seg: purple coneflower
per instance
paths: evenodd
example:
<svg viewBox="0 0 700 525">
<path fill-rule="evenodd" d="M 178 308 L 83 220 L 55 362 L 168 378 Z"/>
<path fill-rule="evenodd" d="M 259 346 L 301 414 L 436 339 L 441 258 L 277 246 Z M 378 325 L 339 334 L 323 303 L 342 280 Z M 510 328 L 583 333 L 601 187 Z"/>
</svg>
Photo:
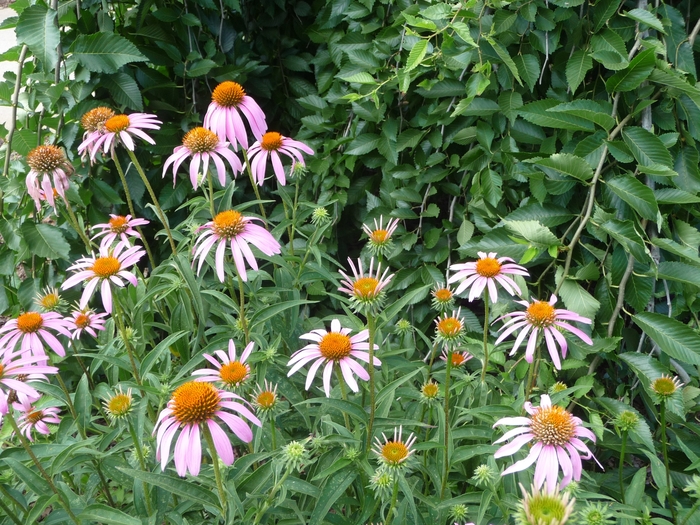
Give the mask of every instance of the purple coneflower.
<svg viewBox="0 0 700 525">
<path fill-rule="evenodd" d="M 63 346 L 54 335 L 50 333 L 47 329 L 53 330 L 70 338 L 69 323 L 58 312 L 46 312 L 42 313 L 30 311 L 19 315 L 16 319 L 9 320 L 0 330 L 0 334 L 4 334 L 0 340 L 0 348 L 6 349 L 5 353 L 13 351 L 18 343 L 21 343 L 20 352 L 25 356 L 32 355 L 47 359 L 42 340 L 55 352 L 60 356 L 65 356 L 65 351 Z"/>
<path fill-rule="evenodd" d="M 245 348 L 239 360 L 237 358 L 235 344 L 233 340 L 229 340 L 228 350 L 228 354 L 221 350 L 217 350 L 213 353 L 219 358 L 220 362 L 214 357 L 206 353 L 202 356 L 217 368 L 217 370 L 207 369 L 200 369 L 193 372 L 192 375 L 200 376 L 195 379 L 195 381 L 220 382 L 229 387 L 237 387 L 244 383 L 250 376 L 250 367 L 245 362 L 250 355 L 254 346 L 254 342 L 250 342 Z"/>
<path fill-rule="evenodd" d="M 72 332 L 71 339 L 77 339 L 82 335 L 83 331 L 96 338 L 97 334 L 96 331 L 101 331 L 105 330 L 105 322 L 104 318 L 109 314 L 103 313 L 98 314 L 89 309 L 75 310 L 71 313 L 71 317 L 67 318 Z"/>
<path fill-rule="evenodd" d="M 33 441 L 31 432 L 33 429 L 44 435 L 50 434 L 50 430 L 47 424 L 59 424 L 60 420 L 58 416 L 60 409 L 56 407 L 52 407 L 41 409 L 35 408 L 30 400 L 25 398 L 21 402 L 13 404 L 13 407 L 20 412 L 17 422 L 20 431 L 29 441 Z"/>
<path fill-rule="evenodd" d="M 376 273 L 374 270 L 374 258 L 371 258 L 369 269 L 365 276 L 362 261 L 358 259 L 356 267 L 352 260 L 348 257 L 348 261 L 352 270 L 352 278 L 342 270 L 338 271 L 344 279 L 340 281 L 342 285 L 338 290 L 347 293 L 356 308 L 371 307 L 379 307 L 383 301 L 385 292 L 384 289 L 390 282 L 394 274 L 388 275 L 389 271 L 388 266 L 382 274 L 381 271 L 381 262 L 376 265 Z"/>
<path fill-rule="evenodd" d="M 304 162 L 301 151 L 313 156 L 314 151 L 309 147 L 303 143 L 284 136 L 276 132 L 267 132 L 249 148 L 248 153 L 251 171 L 259 186 L 263 185 L 265 177 L 265 171 L 268 157 L 270 158 L 275 174 L 280 184 L 284 186 L 286 183 L 286 179 L 283 166 L 280 157 L 280 153 L 285 155 L 292 159 L 292 170 L 297 162 L 303 164 Z"/>
<path fill-rule="evenodd" d="M 82 151 L 88 150 L 90 154 L 90 159 L 94 160 L 96 154 L 101 148 L 105 154 L 109 152 L 112 145 L 116 145 L 117 139 L 128 149 L 134 152 L 135 146 L 133 136 L 138 137 L 147 142 L 154 145 L 155 141 L 142 130 L 144 129 L 159 130 L 162 123 L 155 115 L 143 113 L 134 113 L 129 115 L 122 114 L 111 117 L 104 124 L 103 129 L 91 132 L 79 147 L 83 147 Z"/>
<path fill-rule="evenodd" d="M 36 389 L 29 385 L 34 381 L 48 381 L 46 374 L 56 374 L 59 370 L 55 367 L 43 364 L 46 360 L 46 356 L 31 356 L 13 360 L 17 354 L 6 351 L 0 355 L 0 385 L 5 387 L 8 390 L 14 390 L 17 394 L 20 400 L 25 396 L 34 400 L 38 399 L 40 395 Z"/>
<path fill-rule="evenodd" d="M 245 149 L 248 149 L 247 131 L 241 118 L 241 112 L 245 117 L 256 139 L 261 138 L 267 129 L 265 114 L 252 97 L 248 96 L 241 85 L 232 81 L 224 81 L 215 88 L 212 94 L 212 101 L 209 106 L 203 122 L 204 127 L 215 132 L 221 140 L 228 140 L 236 151 L 238 143 Z"/>
<path fill-rule="evenodd" d="M 111 214 L 108 223 L 102 223 L 94 225 L 91 230 L 100 229 L 98 233 L 91 238 L 94 239 L 104 236 L 100 244 L 100 249 L 109 248 L 114 240 L 119 238 L 122 243 L 126 245 L 130 245 L 129 237 L 141 238 L 140 234 L 134 228 L 138 226 L 143 226 L 149 224 L 149 220 L 138 218 L 134 218 L 130 215 L 123 216 Z"/>
<path fill-rule="evenodd" d="M 30 169 L 26 179 L 27 191 L 34 201 L 37 210 L 41 210 L 41 201 L 46 200 L 52 207 L 56 208 L 54 191 L 64 199 L 65 193 L 69 186 L 68 175 L 74 171 L 62 149 L 52 145 L 43 145 L 35 148 L 28 153 L 26 159 Z M 53 179 L 53 187 L 51 182 Z"/>
<path fill-rule="evenodd" d="M 524 267 L 517 264 L 512 264 L 513 259 L 506 257 L 497 258 L 495 252 L 488 253 L 478 252 L 480 259 L 472 262 L 451 265 L 450 269 L 457 272 L 448 279 L 448 283 L 461 281 L 454 294 L 458 294 L 470 287 L 469 302 L 481 295 L 487 286 L 492 304 L 497 301 L 497 292 L 496 283 L 500 284 L 510 295 L 521 294 L 520 288 L 509 275 L 530 276 Z"/>
</svg>

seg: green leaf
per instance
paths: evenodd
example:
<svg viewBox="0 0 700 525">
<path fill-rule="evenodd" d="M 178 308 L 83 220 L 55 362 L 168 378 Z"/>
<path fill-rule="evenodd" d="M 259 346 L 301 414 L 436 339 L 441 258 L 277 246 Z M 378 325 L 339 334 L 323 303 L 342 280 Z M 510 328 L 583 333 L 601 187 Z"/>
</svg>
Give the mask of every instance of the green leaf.
<svg viewBox="0 0 700 525">
<path fill-rule="evenodd" d="M 516 63 L 514 62 L 506 48 L 499 42 L 487 35 L 482 35 L 485 39 L 494 49 L 497 55 L 510 71 L 514 77 L 521 86 L 523 85 Z"/>
<path fill-rule="evenodd" d="M 535 55 L 529 54 L 522 55 L 517 55 L 513 60 L 517 67 L 520 74 L 532 92 L 539 78 L 540 70 L 540 64 L 538 59 Z"/>
<path fill-rule="evenodd" d="M 58 496 L 55 494 L 50 495 L 45 495 L 41 496 L 37 499 L 29 512 L 25 516 L 23 519 L 24 523 L 28 524 L 32 524 L 36 522 L 44 511 L 48 506 L 53 504 L 58 500 Z"/>
<path fill-rule="evenodd" d="M 623 139 L 638 162 L 643 165 L 661 164 L 669 167 L 673 167 L 673 159 L 661 140 L 652 133 L 641 127 L 627 127 L 622 130 Z"/>
<path fill-rule="evenodd" d="M 571 310 L 584 317 L 594 320 L 597 312 L 600 308 L 600 302 L 589 293 L 576 281 L 569 279 L 565 279 L 560 288 L 559 293 L 567 309 Z"/>
<path fill-rule="evenodd" d="M 475 48 L 479 46 L 474 40 L 470 33 L 469 26 L 465 23 L 460 21 L 456 21 L 449 25 L 454 29 L 457 35 L 467 44 Z"/>
<path fill-rule="evenodd" d="M 593 33 L 597 33 L 607 22 L 611 20 L 617 11 L 622 0 L 607 0 L 609 1 L 597 2 L 593 10 L 593 16 L 594 24 Z"/>
<path fill-rule="evenodd" d="M 155 473 L 141 471 L 123 467 L 117 467 L 118 470 L 131 477 L 161 488 L 169 492 L 194 502 L 217 507 L 220 505 L 217 497 L 214 492 L 201 486 L 194 482 L 183 479 L 177 478 L 161 472 Z"/>
<path fill-rule="evenodd" d="M 630 64 L 626 57 L 614 51 L 597 51 L 591 54 L 593 59 L 602 64 L 608 69 L 615 71 L 625 69 Z"/>
<path fill-rule="evenodd" d="M 178 332 L 171 334 L 159 343 L 153 350 L 149 351 L 145 358 L 143 360 L 140 367 L 140 374 L 142 377 L 146 376 L 164 353 L 178 341 L 186 336 L 192 335 L 187 331 L 178 331 Z"/>
<path fill-rule="evenodd" d="M 574 52 L 567 62 L 565 70 L 567 81 L 572 93 L 575 93 L 578 87 L 583 81 L 587 72 L 593 67 L 592 59 L 587 51 L 579 50 Z"/>
<path fill-rule="evenodd" d="M 90 71 L 104 73 L 116 73 L 123 65 L 134 62 L 142 62 L 147 60 L 146 56 L 142 54 L 134 44 L 122 36 L 112 33 L 99 32 L 91 35 L 79 35 L 71 46 L 70 50 L 77 61 Z"/>
<path fill-rule="evenodd" d="M 493 170 L 487 169 L 481 172 L 479 177 L 483 198 L 494 207 L 498 205 L 501 200 L 503 195 L 502 186 L 502 177 Z"/>
<path fill-rule="evenodd" d="M 88 506 L 83 510 L 79 516 L 80 520 L 87 520 L 99 522 L 108 525 L 142 525 L 141 519 L 130 516 L 120 510 L 101 504 L 94 503 Z"/>
<path fill-rule="evenodd" d="M 353 468 L 348 468 L 339 471 L 333 476 L 327 480 L 315 505 L 309 521 L 309 525 L 321 525 L 328 514 L 333 504 L 339 499 L 354 480 L 357 475 Z"/>
<path fill-rule="evenodd" d="M 30 490 L 39 495 L 43 494 L 47 494 L 51 492 L 51 488 L 44 478 L 13 458 L 5 457 L 3 460 L 9 468 L 13 470 L 16 475 L 21 481 L 25 483 Z"/>
<path fill-rule="evenodd" d="M 560 104 L 558 101 L 551 99 L 544 99 L 527 104 L 517 112 L 525 119 L 535 124 L 545 127 L 570 130 L 575 131 L 588 131 L 592 132 L 595 130 L 594 126 L 590 121 L 576 116 L 563 113 L 552 112 L 548 110 Z"/>
<path fill-rule="evenodd" d="M 422 39 L 415 43 L 409 54 L 406 65 L 404 69 L 405 72 L 409 72 L 411 71 L 420 65 L 425 56 L 427 51 L 428 41 L 427 39 Z"/>
<path fill-rule="evenodd" d="M 659 264 L 657 275 L 658 279 L 665 279 L 680 282 L 691 285 L 695 287 L 700 287 L 700 268 L 680 262 L 668 261 L 664 261 Z"/>
<path fill-rule="evenodd" d="M 674 188 L 662 188 L 653 191 L 656 199 L 659 204 L 687 204 L 700 202 L 700 197 L 686 191 Z"/>
<path fill-rule="evenodd" d="M 649 356 L 639 353 L 630 352 L 628 353 L 620 354 L 618 358 L 627 363 L 637 376 L 647 392 L 651 393 L 650 387 L 650 383 L 668 371 L 655 359 Z"/>
<path fill-rule="evenodd" d="M 498 101 L 498 105 L 503 114 L 512 122 L 514 121 L 518 114 L 517 110 L 523 106 L 523 99 L 521 94 L 516 91 L 503 91 L 499 97 Z"/>
<path fill-rule="evenodd" d="M 637 88 L 641 83 L 647 79 L 654 68 L 656 62 L 654 49 L 648 49 L 638 54 L 632 61 L 627 68 L 616 73 L 609 78 L 606 83 L 606 88 L 609 93 L 631 91 Z"/>
<path fill-rule="evenodd" d="M 38 134 L 30 129 L 25 128 L 14 132 L 12 145 L 13 151 L 21 155 L 25 156 L 33 149 L 37 146 Z"/>
<path fill-rule="evenodd" d="M 137 84 L 126 72 L 120 72 L 113 75 L 106 76 L 102 78 L 101 84 L 108 89 L 113 99 L 119 104 L 133 109 L 139 111 L 143 111 L 143 103 L 141 94 Z"/>
<path fill-rule="evenodd" d="M 349 415 L 356 419 L 363 424 L 367 422 L 368 415 L 360 405 L 349 401 L 338 399 L 323 397 L 319 397 L 302 401 L 296 405 L 314 404 L 316 403 L 324 405 L 326 410 L 330 408 L 338 410 L 339 413 L 344 413 Z"/>
<path fill-rule="evenodd" d="M 303 305 L 317 303 L 313 301 L 302 299 L 292 300 L 275 303 L 260 309 L 254 313 L 250 321 L 250 325 L 251 329 L 264 322 L 272 318 L 285 310 Z"/>
<path fill-rule="evenodd" d="M 549 109 L 548 112 L 561 112 L 577 116 L 589 120 L 594 123 L 609 131 L 615 125 L 615 121 L 601 104 L 592 100 L 577 100 L 569 103 L 564 103 Z"/>
<path fill-rule="evenodd" d="M 512 232 L 526 240 L 532 245 L 541 249 L 546 249 L 552 246 L 558 246 L 561 244 L 558 238 L 546 227 L 534 220 L 528 220 L 524 221 L 503 221 L 504 225 Z"/>
<path fill-rule="evenodd" d="M 347 82 L 372 85 L 377 83 L 373 76 L 366 72 L 361 72 L 350 75 L 337 77 Z"/>
<path fill-rule="evenodd" d="M 532 162 L 548 175 L 558 181 L 562 176 L 571 177 L 583 181 L 591 180 L 594 174 L 593 170 L 585 160 L 570 153 L 559 153 L 551 155 L 548 159 L 539 159 Z"/>
<path fill-rule="evenodd" d="M 217 66 L 217 63 L 210 59 L 200 59 L 192 62 L 186 72 L 188 78 L 192 78 L 201 76 L 205 75 L 211 71 L 211 69 Z"/>
<path fill-rule="evenodd" d="M 649 450 L 654 451 L 655 449 L 653 440 L 649 425 L 641 414 L 633 407 L 615 399 L 604 397 L 599 397 L 594 400 L 605 407 L 611 415 L 618 416 L 625 411 L 631 412 L 637 415 L 639 420 L 635 428 L 630 433 L 633 441 L 644 444 Z"/>
<path fill-rule="evenodd" d="M 45 73 L 54 69 L 58 60 L 57 47 L 60 42 L 60 34 L 56 20 L 57 12 L 48 8 L 42 4 L 36 4 L 28 7 L 21 12 L 16 28 L 17 41 L 22 44 L 26 44 L 33 55 L 42 62 Z"/>
<path fill-rule="evenodd" d="M 644 9 L 639 8 L 635 8 L 627 12 L 623 15 L 636 21 L 646 25 L 650 27 L 663 34 L 667 34 L 666 33 L 663 26 L 661 21 L 655 15 L 648 11 Z"/>
<path fill-rule="evenodd" d="M 379 135 L 372 133 L 366 133 L 358 136 L 350 142 L 345 153 L 348 155 L 364 155 L 376 149 L 379 143 Z"/>
<path fill-rule="evenodd" d="M 698 252 L 697 248 L 692 248 L 678 243 L 670 239 L 658 237 L 650 239 L 653 244 L 668 252 L 685 258 L 694 262 L 700 266 L 700 257 L 697 256 Z"/>
<path fill-rule="evenodd" d="M 634 177 L 628 175 L 624 175 L 607 180 L 607 185 L 612 191 L 642 217 L 652 221 L 660 222 L 661 218 L 653 190 L 641 182 Z"/>
<path fill-rule="evenodd" d="M 676 320 L 657 313 L 647 312 L 641 312 L 631 317 L 633 321 L 660 347 L 662 351 L 674 359 L 695 365 L 700 365 L 700 338 L 697 333 L 688 326 Z"/>
<path fill-rule="evenodd" d="M 77 415 L 77 419 L 76 423 L 84 430 L 89 426 L 91 419 L 92 396 L 90 390 L 87 375 L 83 374 L 76 389 L 74 397 L 74 404 Z"/>
<path fill-rule="evenodd" d="M 70 246 L 64 237 L 61 229 L 51 225 L 42 223 L 35 223 L 30 220 L 26 220 L 20 228 L 21 234 L 33 254 L 42 257 L 55 260 L 60 259 L 68 260 L 69 256 Z"/>
<path fill-rule="evenodd" d="M 651 262 L 650 254 L 642 238 L 635 228 L 632 222 L 628 220 L 624 221 L 616 219 L 610 219 L 601 224 L 600 228 L 620 243 L 630 253 L 640 262 Z"/>
</svg>

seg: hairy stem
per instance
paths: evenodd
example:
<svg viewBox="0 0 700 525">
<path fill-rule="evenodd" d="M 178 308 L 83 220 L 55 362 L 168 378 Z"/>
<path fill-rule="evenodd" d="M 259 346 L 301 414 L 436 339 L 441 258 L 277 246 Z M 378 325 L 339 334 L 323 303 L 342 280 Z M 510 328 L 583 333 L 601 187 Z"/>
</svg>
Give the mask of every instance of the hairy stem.
<svg viewBox="0 0 700 525">
<path fill-rule="evenodd" d="M 212 436 L 207 425 L 202 425 L 201 429 L 207 443 L 212 461 L 216 485 L 219 495 L 222 511 L 222 517 L 226 520 L 227 499 L 223 484 L 218 462 L 218 457 Z"/>
<path fill-rule="evenodd" d="M 375 381 L 374 358 L 374 342 L 376 327 L 376 322 L 373 311 L 368 311 L 367 316 L 369 339 L 369 375 L 370 405 L 370 414 L 367 429 L 367 435 L 366 450 L 369 451 L 371 447 L 372 434 L 376 407 L 375 406 Z"/>
<path fill-rule="evenodd" d="M 483 353 L 484 351 L 483 365 L 481 377 L 481 382 L 485 384 L 486 373 L 488 365 L 489 355 L 488 349 L 489 319 L 489 298 L 485 289 L 484 296 L 484 319 L 483 342 Z"/>
<path fill-rule="evenodd" d="M 446 363 L 445 389 L 444 400 L 444 415 L 445 419 L 444 426 L 444 448 L 443 477 L 441 482 L 440 499 L 443 498 L 449 472 L 449 439 L 450 421 L 449 412 L 451 365 L 452 365 L 452 348 L 448 348 Z"/>
</svg>

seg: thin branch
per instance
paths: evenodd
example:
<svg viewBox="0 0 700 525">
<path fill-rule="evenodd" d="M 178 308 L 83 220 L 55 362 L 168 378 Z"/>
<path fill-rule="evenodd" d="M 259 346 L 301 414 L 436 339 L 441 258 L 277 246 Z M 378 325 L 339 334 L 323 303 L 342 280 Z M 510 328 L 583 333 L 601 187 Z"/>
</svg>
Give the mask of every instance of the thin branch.
<svg viewBox="0 0 700 525">
<path fill-rule="evenodd" d="M 11 104 L 11 117 L 9 123 L 9 128 L 7 138 L 7 142 L 5 160 L 3 172 L 3 177 L 8 177 L 10 160 L 12 149 L 12 143 L 13 137 L 16 127 L 18 101 L 22 80 L 22 71 L 28 48 L 25 44 L 22 48 L 18 61 L 17 74 L 14 91 Z"/>
</svg>

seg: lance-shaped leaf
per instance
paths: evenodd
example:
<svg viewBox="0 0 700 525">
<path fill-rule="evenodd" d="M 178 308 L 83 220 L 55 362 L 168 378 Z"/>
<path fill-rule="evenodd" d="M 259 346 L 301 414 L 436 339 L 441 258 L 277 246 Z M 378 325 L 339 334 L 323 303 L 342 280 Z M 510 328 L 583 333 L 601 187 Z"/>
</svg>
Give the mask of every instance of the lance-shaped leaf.
<svg viewBox="0 0 700 525">
<path fill-rule="evenodd" d="M 116 73 L 120 67 L 128 63 L 146 61 L 147 57 L 142 54 L 134 44 L 122 36 L 112 33 L 101 33 L 78 36 L 70 49 L 75 59 L 82 65 L 90 71 L 106 73 Z"/>
<path fill-rule="evenodd" d="M 607 181 L 608 187 L 642 217 L 652 221 L 659 222 L 661 218 L 653 190 L 632 176 L 626 175 L 613 178 Z"/>
<path fill-rule="evenodd" d="M 654 49 L 649 49 L 642 52 L 631 61 L 628 67 L 616 73 L 609 78 L 606 83 L 606 88 L 609 93 L 631 91 L 637 88 L 643 81 L 647 79 L 654 68 L 656 62 Z"/>
<path fill-rule="evenodd" d="M 652 133 L 641 127 L 629 127 L 622 130 L 623 139 L 638 162 L 643 165 L 650 166 L 654 164 L 659 164 L 671 167 L 673 166 L 673 160 L 668 150 L 660 139 Z"/>
<path fill-rule="evenodd" d="M 680 361 L 695 365 L 700 365 L 700 338 L 697 333 L 684 323 L 657 313 L 647 312 L 641 312 L 632 317 L 634 322 L 669 356 Z"/>
</svg>

